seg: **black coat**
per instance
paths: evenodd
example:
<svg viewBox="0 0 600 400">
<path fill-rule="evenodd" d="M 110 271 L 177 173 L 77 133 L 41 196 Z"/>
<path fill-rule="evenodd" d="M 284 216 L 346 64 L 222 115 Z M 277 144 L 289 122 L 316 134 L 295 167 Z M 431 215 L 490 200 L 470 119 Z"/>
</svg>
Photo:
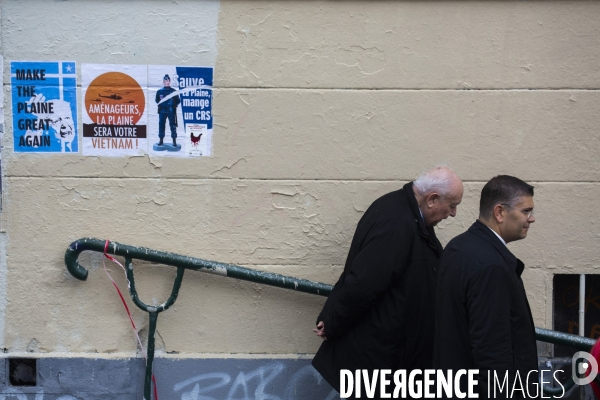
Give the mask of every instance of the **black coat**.
<svg viewBox="0 0 600 400">
<path fill-rule="evenodd" d="M 434 362 L 435 368 L 456 370 L 461 369 L 480 369 L 478 388 L 481 400 L 487 398 L 488 379 L 487 371 L 495 371 L 503 376 L 508 371 L 511 388 L 518 370 L 524 385 L 528 372 L 538 368 L 535 328 L 521 276 L 525 265 L 511 253 L 490 228 L 477 220 L 467 231 L 451 240 L 444 251 L 439 270 L 436 303 L 436 332 Z M 531 374 L 530 382 L 536 383 L 537 375 Z M 516 391 L 514 398 L 523 393 Z"/>
<path fill-rule="evenodd" d="M 180 103 L 179 95 L 173 97 L 158 105 L 158 113 L 167 114 L 175 112 L 177 107 Z M 175 89 L 171 87 L 164 87 L 156 91 L 155 102 L 158 103 L 165 97 L 174 92 L 175 92 Z"/>
<path fill-rule="evenodd" d="M 400 190 L 386 194 L 374 202 L 359 221 L 343 272 L 326 302 L 317 320 L 324 321 L 327 338 L 322 344 L 313 360 L 312 364 L 332 386 L 339 391 L 340 369 L 393 369 L 432 368 L 435 282 L 436 272 L 443 248 L 435 235 L 433 227 L 425 227 L 410 182 Z"/>
</svg>

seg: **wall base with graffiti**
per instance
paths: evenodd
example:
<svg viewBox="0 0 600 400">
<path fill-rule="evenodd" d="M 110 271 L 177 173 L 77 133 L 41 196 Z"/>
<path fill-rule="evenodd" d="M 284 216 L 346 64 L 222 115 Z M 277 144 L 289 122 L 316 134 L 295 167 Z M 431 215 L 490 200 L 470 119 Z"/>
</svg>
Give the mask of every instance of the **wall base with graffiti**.
<svg viewBox="0 0 600 400">
<path fill-rule="evenodd" d="M 158 398 L 168 400 L 228 400 L 246 400 L 255 399 L 286 400 L 303 399 L 326 400 L 340 399 L 338 395 L 310 364 L 310 359 L 217 359 L 197 359 L 155 358 L 154 371 L 157 382 Z M 45 358 L 32 359 L 35 364 L 35 386 L 22 386 L 30 383 L 31 364 L 4 362 L 5 368 L 0 368 L 0 400 L 107 400 L 127 400 L 143 398 L 144 360 L 140 358 L 116 359 L 70 358 Z"/>
</svg>

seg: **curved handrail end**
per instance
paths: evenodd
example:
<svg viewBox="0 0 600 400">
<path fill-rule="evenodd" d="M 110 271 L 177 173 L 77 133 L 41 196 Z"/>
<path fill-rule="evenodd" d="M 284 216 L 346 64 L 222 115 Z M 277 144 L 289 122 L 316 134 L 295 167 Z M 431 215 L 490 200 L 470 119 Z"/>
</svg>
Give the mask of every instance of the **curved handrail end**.
<svg viewBox="0 0 600 400">
<path fill-rule="evenodd" d="M 80 253 L 86 249 L 82 242 L 86 239 L 80 239 L 70 244 L 65 253 L 65 264 L 67 269 L 71 275 L 77 279 L 84 281 L 88 278 L 88 270 L 80 265 L 77 260 Z"/>
</svg>

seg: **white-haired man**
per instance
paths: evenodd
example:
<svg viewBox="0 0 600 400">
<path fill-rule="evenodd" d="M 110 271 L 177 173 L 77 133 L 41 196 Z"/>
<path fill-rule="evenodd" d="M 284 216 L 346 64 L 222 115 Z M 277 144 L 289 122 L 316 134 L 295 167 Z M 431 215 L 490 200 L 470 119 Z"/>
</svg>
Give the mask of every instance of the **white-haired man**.
<svg viewBox="0 0 600 400">
<path fill-rule="evenodd" d="M 463 195 L 463 186 L 459 177 L 448 167 L 437 167 L 424 173 L 401 189 L 387 194 L 376 200 L 367 210 L 358 224 L 343 272 L 333 289 L 317 319 L 316 334 L 325 340 L 311 363 L 333 387 L 340 392 L 340 370 L 368 370 L 370 377 L 373 370 L 424 369 L 431 368 L 433 354 L 435 286 L 437 269 L 443 249 L 435 234 L 433 227 L 448 216 L 454 217 Z M 379 398 L 381 390 L 377 390 L 375 398 Z"/>
</svg>

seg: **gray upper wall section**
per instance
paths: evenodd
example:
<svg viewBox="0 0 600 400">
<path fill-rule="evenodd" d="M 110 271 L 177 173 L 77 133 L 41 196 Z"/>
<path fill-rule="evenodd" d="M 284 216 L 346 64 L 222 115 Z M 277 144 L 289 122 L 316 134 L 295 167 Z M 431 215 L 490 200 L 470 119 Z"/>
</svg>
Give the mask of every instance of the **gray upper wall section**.
<svg viewBox="0 0 600 400">
<path fill-rule="evenodd" d="M 186 1 L 169 2 L 150 0 L 116 1 L 103 0 L 99 1 L 73 0 L 54 1 L 36 0 L 21 1 L 15 0 L 2 0 L 2 49 L 5 60 L 74 60 L 80 63 L 143 64 L 214 65 L 217 53 L 216 42 L 217 24 L 220 4 L 218 0 Z M 9 83 L 7 63 L 5 67 L 5 83 Z"/>
<path fill-rule="evenodd" d="M 155 1 L 83 1 L 3 0 L 2 5 L 2 43 L 5 60 L 20 59 L 74 59 L 78 62 L 199 65 L 215 65 L 216 87 L 261 87 L 397 89 L 496 89 L 516 88 L 559 89 L 567 88 L 596 89 L 600 80 L 600 1 L 368 1 L 250 1 L 182 0 L 171 3 Z"/>
<path fill-rule="evenodd" d="M 287 1 L 267 1 L 249 2 L 245 7 L 236 2 L 223 1 L 219 30 L 219 51 L 217 81 L 220 86 L 329 88 L 480 89 L 530 88 L 597 88 L 600 78 L 600 3 L 567 1 L 342 1 L 303 1 L 291 3 Z"/>
</svg>

